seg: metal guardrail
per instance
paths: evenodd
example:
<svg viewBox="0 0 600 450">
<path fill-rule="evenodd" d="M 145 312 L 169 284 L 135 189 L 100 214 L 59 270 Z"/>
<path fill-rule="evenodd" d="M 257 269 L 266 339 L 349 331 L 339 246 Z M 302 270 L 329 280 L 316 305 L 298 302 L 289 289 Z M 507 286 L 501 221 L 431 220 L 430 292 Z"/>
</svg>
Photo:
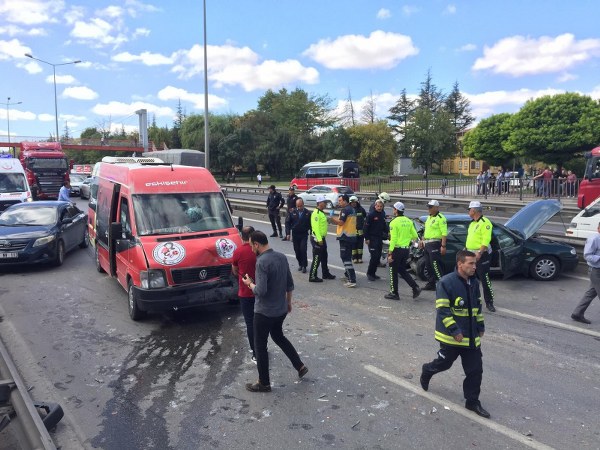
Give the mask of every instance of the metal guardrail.
<svg viewBox="0 0 600 450">
<path fill-rule="evenodd" d="M 33 402 L 2 340 L 0 340 L 0 430 L 10 426 L 14 438 L 23 450 L 39 449 L 50 450 L 57 450 L 47 430 L 54 427 L 63 416 L 62 408 L 55 404 L 37 404 Z M 37 409 L 43 409 L 46 414 L 43 420 Z"/>
</svg>

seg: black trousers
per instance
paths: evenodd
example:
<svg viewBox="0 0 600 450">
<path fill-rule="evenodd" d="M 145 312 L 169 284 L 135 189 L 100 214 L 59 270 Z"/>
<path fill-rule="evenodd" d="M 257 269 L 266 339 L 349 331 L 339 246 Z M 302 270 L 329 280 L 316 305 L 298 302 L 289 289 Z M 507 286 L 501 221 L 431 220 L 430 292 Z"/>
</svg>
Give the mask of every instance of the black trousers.
<svg viewBox="0 0 600 450">
<path fill-rule="evenodd" d="M 241 309 L 245 322 L 246 326 L 247 336 L 251 350 L 254 352 L 254 324 L 254 313 L 255 297 L 238 297 L 239 299 Z"/>
<path fill-rule="evenodd" d="M 355 260 L 362 260 L 364 244 L 364 236 L 363 234 L 359 234 L 358 230 L 357 233 L 356 239 L 353 245 L 352 252 L 352 259 Z"/>
<path fill-rule="evenodd" d="M 345 276 L 347 277 L 349 282 L 356 283 L 356 275 L 352 260 L 352 249 L 355 241 L 339 240 L 340 250 L 340 257 L 344 265 L 345 272 Z"/>
<path fill-rule="evenodd" d="M 308 236 L 307 231 L 303 233 L 292 233 L 292 241 L 295 254 L 297 260 L 300 267 L 307 267 L 307 248 Z"/>
<path fill-rule="evenodd" d="M 390 276 L 390 292 L 398 295 L 398 274 L 402 277 L 410 287 L 414 289 L 418 287 L 415 281 L 407 271 L 406 267 L 406 263 L 409 253 L 409 248 L 394 248 L 392 255 L 393 262 L 391 263 L 389 268 Z"/>
<path fill-rule="evenodd" d="M 312 236 L 311 236 L 310 240 L 313 252 L 313 258 L 311 266 L 310 274 L 310 278 L 316 278 L 318 275 L 318 271 L 319 265 L 321 265 L 322 271 L 322 275 L 326 276 L 330 274 L 327 263 L 328 263 L 328 253 L 326 240 L 324 238 L 321 245 L 318 245 Z"/>
<path fill-rule="evenodd" d="M 269 362 L 267 348 L 269 334 L 272 339 L 281 349 L 288 358 L 297 371 L 304 365 L 303 364 L 296 350 L 289 340 L 283 334 L 282 326 L 287 314 L 277 317 L 269 317 L 259 313 L 254 313 L 254 344 L 259 376 L 259 382 L 263 385 L 270 385 L 269 366 Z"/>
<path fill-rule="evenodd" d="M 367 275 L 375 276 L 378 265 L 379 267 L 383 246 L 382 239 L 372 238 L 369 241 L 369 245 L 370 259 L 367 271 Z"/>
<path fill-rule="evenodd" d="M 479 399 L 483 371 L 482 362 L 482 353 L 480 348 L 466 348 L 441 344 L 439 349 L 437 358 L 423 366 L 423 374 L 426 378 L 430 378 L 437 373 L 447 370 L 451 367 L 456 359 L 460 356 L 464 372 L 466 376 L 463 382 L 463 390 L 465 399 L 469 403 L 476 403 Z"/>
<path fill-rule="evenodd" d="M 481 283 L 484 297 L 486 304 L 493 304 L 494 299 L 494 295 L 489 274 L 490 268 L 490 254 L 487 252 L 481 254 L 479 261 L 477 262 L 476 271 L 477 276 Z"/>
<path fill-rule="evenodd" d="M 273 211 L 269 210 L 268 212 L 270 223 L 271 221 L 272 228 L 274 233 L 278 232 L 281 236 L 282 232 L 281 217 L 280 218 L 279 210 Z"/>
<path fill-rule="evenodd" d="M 425 243 L 425 248 L 424 246 L 427 268 L 428 266 L 428 283 L 435 283 L 444 275 L 443 270 L 442 262 L 441 261 L 442 257 L 440 252 L 441 248 L 441 241 L 435 241 L 433 242 Z"/>
</svg>

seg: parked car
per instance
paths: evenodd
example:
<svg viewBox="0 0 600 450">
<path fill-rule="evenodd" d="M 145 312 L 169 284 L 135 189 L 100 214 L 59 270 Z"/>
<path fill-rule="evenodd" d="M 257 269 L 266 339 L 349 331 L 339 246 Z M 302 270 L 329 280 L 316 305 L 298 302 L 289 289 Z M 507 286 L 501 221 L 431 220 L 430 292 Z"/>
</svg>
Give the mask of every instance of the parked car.
<svg viewBox="0 0 600 450">
<path fill-rule="evenodd" d="M 76 196 L 80 196 L 80 192 L 81 186 L 85 179 L 87 178 L 86 175 L 78 174 L 72 174 L 74 173 L 70 174 L 71 195 Z"/>
<path fill-rule="evenodd" d="M 579 264 L 575 249 L 571 246 L 534 235 L 545 223 L 563 208 L 558 200 L 539 200 L 524 207 L 503 225 L 493 222 L 491 265 L 490 272 L 502 274 L 506 279 L 518 273 L 542 281 L 554 280 L 563 272 L 572 270 Z M 458 214 L 446 214 L 448 227 L 447 250 L 442 260 L 445 272 L 450 272 L 455 267 L 456 253 L 465 247 L 467 232 L 471 219 L 468 215 Z M 423 280 L 427 280 L 425 259 L 420 249 L 413 248 L 411 266 L 415 273 Z M 419 219 L 423 223 L 426 219 L 425 215 Z M 419 233 L 423 233 L 420 225 Z"/>
<path fill-rule="evenodd" d="M 355 194 L 353 190 L 347 186 L 341 185 L 316 185 L 305 192 L 298 194 L 298 197 L 302 198 L 306 206 L 316 206 L 316 197 L 322 195 L 326 197 L 326 208 L 330 209 L 336 206 L 338 201 L 338 196 L 345 194 L 350 195 Z"/>
<path fill-rule="evenodd" d="M 80 186 L 80 197 L 83 199 L 88 199 L 91 197 L 90 196 L 92 177 L 86 177 L 83 181 Z"/>
<path fill-rule="evenodd" d="M 597 233 L 598 226 L 600 222 L 600 197 L 599 197 L 584 209 L 579 212 L 572 220 L 566 231 L 566 236 L 571 237 L 587 239 L 589 237 Z"/>
<path fill-rule="evenodd" d="M 38 201 L 29 203 L 23 203 L 11 206 L 0 215 L 0 265 L 52 263 L 58 266 L 63 264 L 66 253 L 77 247 L 84 248 L 88 246 L 87 215 L 70 202 L 56 201 Z"/>
</svg>

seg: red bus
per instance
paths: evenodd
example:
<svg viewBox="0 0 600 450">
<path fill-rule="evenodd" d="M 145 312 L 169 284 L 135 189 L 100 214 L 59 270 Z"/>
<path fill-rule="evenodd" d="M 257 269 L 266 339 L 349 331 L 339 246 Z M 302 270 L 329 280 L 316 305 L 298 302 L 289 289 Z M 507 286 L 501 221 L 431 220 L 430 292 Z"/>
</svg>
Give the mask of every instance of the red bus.
<svg viewBox="0 0 600 450">
<path fill-rule="evenodd" d="M 303 166 L 295 177 L 291 182 L 289 186 L 293 186 L 297 189 L 306 190 L 316 185 L 324 184 L 345 185 L 350 187 L 353 191 L 358 192 L 360 189 L 360 175 L 359 166 L 357 162 L 350 160 L 331 160 L 324 162 L 311 162 Z"/>
<path fill-rule="evenodd" d="M 578 200 L 578 207 L 582 209 L 586 207 L 600 196 L 600 147 L 596 147 L 586 154 L 585 155 L 587 161 L 583 179 L 579 185 Z"/>
</svg>

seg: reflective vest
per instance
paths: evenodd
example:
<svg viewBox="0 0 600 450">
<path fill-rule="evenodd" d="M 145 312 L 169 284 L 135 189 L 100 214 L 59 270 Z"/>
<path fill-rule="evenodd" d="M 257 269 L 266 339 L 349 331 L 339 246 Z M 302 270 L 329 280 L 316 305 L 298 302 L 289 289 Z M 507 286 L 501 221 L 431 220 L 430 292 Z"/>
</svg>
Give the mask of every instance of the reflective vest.
<svg viewBox="0 0 600 450">
<path fill-rule="evenodd" d="M 437 284 L 436 297 L 436 320 L 435 339 L 441 343 L 452 346 L 461 347 L 475 348 L 480 346 L 480 340 L 479 333 L 485 331 L 484 322 L 480 297 L 479 282 L 476 276 L 470 277 L 468 281 L 461 277 L 456 270 L 442 277 Z M 464 339 L 458 343 L 454 338 L 457 334 L 462 334 Z"/>
<path fill-rule="evenodd" d="M 327 217 L 324 212 L 317 208 L 311 214 L 311 223 L 312 235 L 317 242 L 324 240 L 327 234 L 327 228 L 328 224 L 327 221 Z"/>
<path fill-rule="evenodd" d="M 403 216 L 397 216 L 389 223 L 390 235 L 389 254 L 396 248 L 404 248 L 409 247 L 412 241 L 417 239 L 418 237 L 413 221 L 407 217 Z"/>
<path fill-rule="evenodd" d="M 479 250 L 482 246 L 489 247 L 492 236 L 492 224 L 488 219 L 482 216 L 477 220 L 473 220 L 469 226 L 466 242 L 466 250 Z"/>
<path fill-rule="evenodd" d="M 447 223 L 446 219 L 444 215 L 438 212 L 436 215 L 429 215 L 425 223 L 424 230 L 423 239 L 440 239 L 444 236 L 447 236 Z"/>
</svg>

